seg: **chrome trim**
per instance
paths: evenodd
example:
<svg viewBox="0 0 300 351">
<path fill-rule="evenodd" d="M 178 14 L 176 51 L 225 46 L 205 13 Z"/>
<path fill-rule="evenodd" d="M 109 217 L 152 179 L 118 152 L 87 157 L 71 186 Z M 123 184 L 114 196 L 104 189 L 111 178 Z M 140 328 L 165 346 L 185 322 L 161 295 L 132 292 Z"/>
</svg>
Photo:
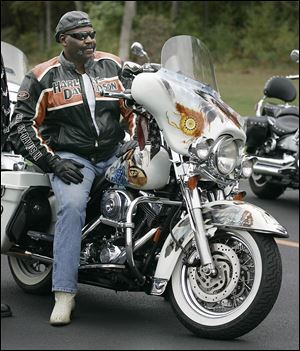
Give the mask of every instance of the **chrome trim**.
<svg viewBox="0 0 300 351">
<path fill-rule="evenodd" d="M 287 155 L 282 159 L 275 159 L 271 158 L 257 157 L 256 161 L 253 166 L 253 172 L 255 173 L 268 175 L 281 176 L 282 171 L 286 170 L 287 169 L 295 170 L 296 172 L 296 167 L 294 166 L 295 160 L 294 156 Z"/>
<path fill-rule="evenodd" d="M 261 116 L 262 114 L 263 104 L 265 101 L 266 100 L 266 96 L 264 96 L 261 100 L 260 99 L 258 103 L 257 103 L 255 112 L 256 116 Z"/>
<path fill-rule="evenodd" d="M 141 203 L 155 203 L 164 205 L 171 205 L 180 206 L 183 204 L 179 201 L 174 201 L 164 198 L 155 197 L 141 196 L 143 197 L 136 198 L 130 205 L 128 209 L 126 220 L 127 223 L 132 223 L 132 218 L 135 208 Z M 132 232 L 132 227 L 126 227 L 126 233 L 125 237 L 126 243 L 125 245 L 127 261 L 131 270 L 136 276 L 139 282 L 142 284 L 145 282 L 146 277 L 141 274 L 135 265 L 133 255 Z"/>
<path fill-rule="evenodd" d="M 157 227 L 152 229 L 134 243 L 133 252 L 137 251 L 137 250 L 145 244 L 155 233 L 159 227 Z M 117 258 L 115 259 L 115 263 L 117 263 L 119 265 L 123 264 L 126 260 L 127 259 L 126 254 L 126 249 L 124 248 L 122 248 L 121 252 Z"/>
<path fill-rule="evenodd" d="M 20 249 L 21 248 L 16 247 L 12 247 L 6 254 L 6 255 L 15 257 L 20 258 L 29 258 L 38 260 L 44 263 L 47 263 L 52 264 L 53 262 L 53 258 L 33 253 L 29 251 Z"/>
<path fill-rule="evenodd" d="M 85 226 L 82 230 L 82 240 L 85 239 L 88 234 L 97 227 L 100 223 L 117 228 L 123 228 L 121 229 L 127 228 L 129 227 L 134 228 L 134 223 L 130 222 L 120 222 L 109 219 L 101 215 L 101 216 L 96 219 L 95 220 L 91 225 L 89 222 L 89 224 Z"/>
<path fill-rule="evenodd" d="M 262 174 L 272 176 L 277 176 L 281 177 L 283 176 L 282 172 L 283 172 L 286 170 L 296 171 L 296 167 L 292 167 L 284 166 L 286 167 L 276 168 L 271 166 L 265 165 L 257 165 L 253 168 L 253 172 L 257 174 Z"/>
<path fill-rule="evenodd" d="M 283 159 L 265 158 L 266 157 L 254 156 L 256 157 L 256 161 L 255 164 L 261 164 L 273 166 L 283 166 L 291 164 L 295 161 L 295 158 L 293 156 L 289 155 L 285 155 Z"/>
<path fill-rule="evenodd" d="M 168 281 L 167 279 L 153 278 L 152 288 L 151 289 L 150 294 L 153 295 L 159 296 L 163 294 L 164 293 L 168 283 Z"/>
<path fill-rule="evenodd" d="M 215 265 L 211 253 L 206 235 L 205 226 L 201 207 L 201 202 L 198 189 L 197 187 L 192 190 L 186 189 L 183 184 L 182 188 L 186 196 L 185 197 L 190 199 L 189 204 L 190 202 L 191 208 L 187 207 L 192 219 L 191 223 L 195 224 L 194 225 L 194 236 L 198 253 L 201 261 L 201 266 L 209 265 L 211 270 L 215 270 Z"/>
<path fill-rule="evenodd" d="M 152 229 L 148 232 L 142 237 L 136 241 L 133 248 L 133 252 L 135 252 L 137 250 L 147 242 L 155 233 L 159 227 L 157 227 Z"/>
<path fill-rule="evenodd" d="M 145 281 L 146 277 L 141 274 L 135 265 L 133 256 L 133 252 L 143 245 L 146 241 L 152 237 L 157 229 L 158 228 L 151 230 L 136 242 L 133 248 L 132 238 L 134 223 L 132 222 L 132 218 L 135 212 L 136 207 L 141 203 L 154 203 L 164 205 L 182 206 L 182 202 L 178 201 L 174 201 L 164 198 L 144 196 L 141 196 L 132 201 L 127 211 L 126 222 L 119 222 L 107 219 L 102 216 L 102 215 L 98 218 L 90 225 L 85 226 L 82 231 L 82 240 L 94 229 L 101 223 L 119 228 L 126 229 L 125 238 L 125 244 L 126 258 L 129 266 L 131 270 L 136 276 L 142 285 Z"/>
</svg>

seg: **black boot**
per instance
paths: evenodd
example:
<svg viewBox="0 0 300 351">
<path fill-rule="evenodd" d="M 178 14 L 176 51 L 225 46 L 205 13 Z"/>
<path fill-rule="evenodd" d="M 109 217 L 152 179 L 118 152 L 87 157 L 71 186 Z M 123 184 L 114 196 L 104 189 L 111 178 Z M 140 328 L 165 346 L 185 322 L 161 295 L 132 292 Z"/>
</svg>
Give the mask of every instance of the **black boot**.
<svg viewBox="0 0 300 351">
<path fill-rule="evenodd" d="M 12 316 L 12 313 L 10 307 L 6 304 L 1 304 L 1 318 L 4 317 L 8 317 Z"/>
</svg>

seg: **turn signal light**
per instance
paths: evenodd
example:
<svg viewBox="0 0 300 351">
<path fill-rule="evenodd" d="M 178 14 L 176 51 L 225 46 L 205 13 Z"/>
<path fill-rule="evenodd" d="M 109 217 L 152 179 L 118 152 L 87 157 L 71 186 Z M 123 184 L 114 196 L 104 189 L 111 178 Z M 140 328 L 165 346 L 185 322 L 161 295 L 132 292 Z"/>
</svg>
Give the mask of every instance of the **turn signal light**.
<svg viewBox="0 0 300 351">
<path fill-rule="evenodd" d="M 246 191 L 241 191 L 237 193 L 233 196 L 233 200 L 242 201 L 243 201 L 246 196 Z"/>
<path fill-rule="evenodd" d="M 188 185 L 189 190 L 193 190 L 197 187 L 198 183 L 198 176 L 192 176 L 194 177 L 190 177 L 187 182 L 187 187 Z"/>
</svg>

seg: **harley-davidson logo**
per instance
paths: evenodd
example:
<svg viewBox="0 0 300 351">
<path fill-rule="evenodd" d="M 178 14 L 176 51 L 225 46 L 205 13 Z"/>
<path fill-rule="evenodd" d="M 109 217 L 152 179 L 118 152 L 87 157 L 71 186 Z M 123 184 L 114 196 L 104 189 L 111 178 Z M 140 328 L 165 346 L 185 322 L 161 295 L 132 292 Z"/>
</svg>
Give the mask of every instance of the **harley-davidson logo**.
<svg viewBox="0 0 300 351">
<path fill-rule="evenodd" d="M 30 94 L 26 91 L 19 91 L 17 95 L 17 99 L 22 101 L 27 100 L 30 96 Z"/>
</svg>

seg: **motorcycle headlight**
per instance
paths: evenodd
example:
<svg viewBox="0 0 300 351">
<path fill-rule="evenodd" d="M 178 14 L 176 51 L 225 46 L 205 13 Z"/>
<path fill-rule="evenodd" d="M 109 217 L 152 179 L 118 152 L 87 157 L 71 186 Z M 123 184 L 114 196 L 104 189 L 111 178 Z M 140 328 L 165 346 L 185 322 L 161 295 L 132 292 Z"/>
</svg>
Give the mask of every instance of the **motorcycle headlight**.
<svg viewBox="0 0 300 351">
<path fill-rule="evenodd" d="M 224 136 L 217 142 L 214 148 L 214 162 L 219 172 L 223 175 L 228 175 L 233 171 L 236 166 L 239 154 L 238 144 L 229 136 Z"/>
<path fill-rule="evenodd" d="M 191 146 L 189 150 L 189 151 L 192 156 L 196 156 L 200 161 L 203 161 L 207 159 L 209 155 L 211 150 L 211 146 L 213 142 L 213 140 L 212 139 L 208 139 L 204 137 L 200 137 L 202 138 L 198 138 Z"/>
<path fill-rule="evenodd" d="M 256 162 L 257 158 L 252 156 L 245 156 L 242 161 L 241 164 L 241 175 L 245 178 L 249 178 L 251 175 L 253 171 L 253 164 Z"/>
</svg>

